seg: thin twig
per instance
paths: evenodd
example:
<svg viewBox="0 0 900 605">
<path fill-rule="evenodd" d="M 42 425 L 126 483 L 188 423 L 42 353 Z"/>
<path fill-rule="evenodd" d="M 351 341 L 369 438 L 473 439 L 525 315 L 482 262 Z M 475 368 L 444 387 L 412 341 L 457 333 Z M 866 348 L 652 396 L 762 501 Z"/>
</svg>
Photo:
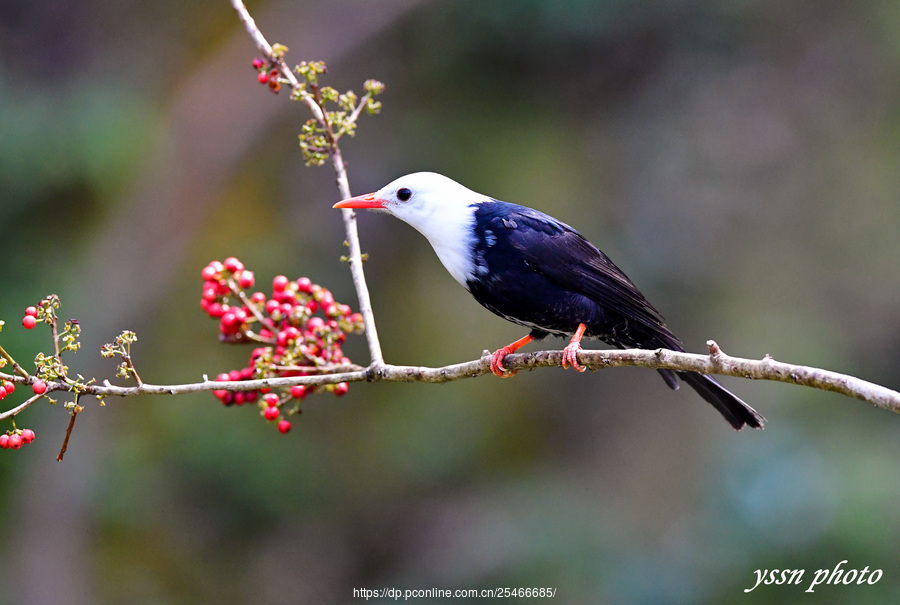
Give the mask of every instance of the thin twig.
<svg viewBox="0 0 900 605">
<path fill-rule="evenodd" d="M 63 444 L 62 443 L 61 449 L 57 457 L 57 461 L 62 461 L 65 453 L 67 449 L 68 444 L 74 425 L 77 415 L 80 412 L 73 410 L 67 429 Z"/>
<path fill-rule="evenodd" d="M 133 363 L 130 353 L 126 353 L 122 355 L 124 363 L 133 376 L 138 386 L 142 385 L 143 383 Z M 130 345 L 128 345 L 128 349 L 130 352 Z"/>
<path fill-rule="evenodd" d="M 369 101 L 372 97 L 372 93 L 366 93 L 354 109 L 348 118 L 345 124 L 350 125 L 355 124 L 362 112 L 367 106 Z"/>
<path fill-rule="evenodd" d="M 356 222 L 355 214 L 352 210 L 344 209 L 342 213 L 349 253 L 349 261 L 352 279 L 358 296 L 359 310 L 362 316 L 370 355 L 370 364 L 374 369 L 382 366 L 384 361 L 371 303 L 371 299 L 365 278 L 361 250 Z M 311 111 L 314 117 L 333 138 L 333 133 L 322 108 L 313 96 L 304 90 L 291 69 L 287 66 L 282 58 L 273 55 L 272 47 L 261 32 L 241 0 L 230 0 L 244 26 L 259 50 L 271 62 L 278 65 L 279 70 L 292 89 Z M 335 172 L 337 188 L 342 199 L 352 197 L 345 163 L 336 140 L 332 140 L 330 155 Z"/>
<path fill-rule="evenodd" d="M 39 395 L 35 395 L 19 405 L 4 412 L 0 413 L 0 421 L 13 417 L 22 411 L 26 409 L 43 396 Z"/>
<path fill-rule="evenodd" d="M 278 66 L 280 74 L 288 83 L 293 91 L 297 93 L 313 114 L 314 118 L 321 123 L 325 123 L 324 115 L 321 108 L 309 94 L 301 89 L 300 82 L 282 58 L 274 55 L 272 47 L 257 26 L 244 4 L 241 0 L 230 0 L 233 6 L 248 33 L 253 39 L 260 52 L 272 63 Z"/>
<path fill-rule="evenodd" d="M 228 284 L 229 288 L 232 293 L 239 298 L 243 304 L 254 316 L 260 324 L 260 325 L 274 333 L 277 329 L 272 320 L 264 316 L 260 311 L 257 304 L 253 303 L 247 296 L 243 289 L 236 284 L 233 278 L 228 278 Z"/>
</svg>

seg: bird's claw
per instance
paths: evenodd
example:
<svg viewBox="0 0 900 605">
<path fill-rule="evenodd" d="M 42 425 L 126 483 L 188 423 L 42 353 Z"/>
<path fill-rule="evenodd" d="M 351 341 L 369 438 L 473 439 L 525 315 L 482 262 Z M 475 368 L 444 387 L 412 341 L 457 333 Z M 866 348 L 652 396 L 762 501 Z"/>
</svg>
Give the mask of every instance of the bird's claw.
<svg viewBox="0 0 900 605">
<path fill-rule="evenodd" d="M 587 369 L 578 363 L 577 358 L 577 353 L 582 350 L 580 344 L 576 342 L 572 342 L 564 348 L 562 352 L 562 360 L 561 364 L 563 369 L 567 369 L 568 365 L 571 364 L 572 368 L 579 372 L 583 372 Z"/>
<path fill-rule="evenodd" d="M 506 355 L 510 353 L 509 347 L 504 347 L 499 349 L 492 354 L 490 368 L 493 374 L 502 378 L 514 376 L 519 371 L 517 370 L 510 371 L 501 364 Z"/>
</svg>

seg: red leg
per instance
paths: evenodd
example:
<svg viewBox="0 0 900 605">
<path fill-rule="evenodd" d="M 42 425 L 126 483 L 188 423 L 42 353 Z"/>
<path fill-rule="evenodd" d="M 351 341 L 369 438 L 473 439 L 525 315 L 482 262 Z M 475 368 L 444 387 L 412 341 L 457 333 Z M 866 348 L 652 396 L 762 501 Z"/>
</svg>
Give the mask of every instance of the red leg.
<svg viewBox="0 0 900 605">
<path fill-rule="evenodd" d="M 491 365 L 491 371 L 499 377 L 510 377 L 516 374 L 518 371 L 509 372 L 503 367 L 502 362 L 505 356 L 516 351 L 535 339 L 530 335 L 526 335 L 520 339 L 506 346 L 499 349 L 492 354 Z"/>
<path fill-rule="evenodd" d="M 577 354 L 581 349 L 580 342 L 586 329 L 586 324 L 580 323 L 575 333 L 571 339 L 569 344 L 563 349 L 562 366 L 565 370 L 570 363 L 573 369 L 580 372 L 584 372 L 586 368 L 580 365 L 577 360 Z"/>
</svg>

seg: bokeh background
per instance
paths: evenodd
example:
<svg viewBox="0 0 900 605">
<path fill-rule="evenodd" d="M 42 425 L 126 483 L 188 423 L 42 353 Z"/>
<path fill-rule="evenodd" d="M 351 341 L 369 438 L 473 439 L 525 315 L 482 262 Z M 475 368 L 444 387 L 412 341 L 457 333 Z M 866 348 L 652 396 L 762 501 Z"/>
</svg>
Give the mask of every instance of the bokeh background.
<svg viewBox="0 0 900 605">
<path fill-rule="evenodd" d="M 586 374 L 547 370 L 438 385 L 357 384 L 342 398 L 315 396 L 285 437 L 247 408 L 223 408 L 211 395 L 87 401 L 63 463 L 55 461 L 69 419 L 62 409 L 37 404 L 18 418 L 38 439 L 23 450 L 0 452 L 0 603 L 349 603 L 353 588 L 556 587 L 559 603 L 900 602 L 900 418 L 852 399 L 789 385 L 722 379 L 770 420 L 765 431 L 736 433 L 690 390 L 670 392 L 653 371 L 622 369 Z M 568 1 L 315 0 L 254 2 L 248 6 L 269 39 L 290 46 L 289 60 L 322 59 L 329 65 L 328 83 L 345 91 L 374 76 L 387 84 L 382 115 L 362 118 L 358 136 L 343 143 L 354 193 L 369 191 L 406 172 L 435 169 L 492 196 L 541 208 L 574 225 L 626 270 L 694 352 L 712 337 L 730 354 L 822 366 L 900 388 L 900 4 L 890 0 Z M 225 0 L 184 2 L 5 0 L 0 3 L 0 317 L 7 319 L 2 345 L 26 363 L 49 342 L 45 332 L 18 327 L 24 307 L 53 291 L 63 297 L 63 316 L 81 319 L 84 347 L 68 365 L 85 376 L 110 377 L 116 364 L 99 358 L 98 348 L 125 328 L 137 331 L 136 364 L 148 383 L 183 383 L 243 365 L 249 351 L 218 344 L 216 325 L 199 310 L 200 270 L 209 260 L 237 255 L 266 283 L 274 274 L 306 275 L 357 306 L 342 254 L 343 234 L 331 168 L 305 168 L 296 142 L 305 109 L 257 85 L 250 63 L 256 50 Z M 422 236 L 391 218 L 372 215 L 359 219 L 368 276 L 387 360 L 437 366 L 472 359 L 524 334 L 481 308 L 445 273 Z M 884 570 L 876 585 L 807 588 L 815 571 L 845 561 L 845 569 Z M 806 569 L 801 586 L 754 586 L 756 569 Z M 359 337 L 345 348 L 361 364 L 368 357 Z"/>
</svg>

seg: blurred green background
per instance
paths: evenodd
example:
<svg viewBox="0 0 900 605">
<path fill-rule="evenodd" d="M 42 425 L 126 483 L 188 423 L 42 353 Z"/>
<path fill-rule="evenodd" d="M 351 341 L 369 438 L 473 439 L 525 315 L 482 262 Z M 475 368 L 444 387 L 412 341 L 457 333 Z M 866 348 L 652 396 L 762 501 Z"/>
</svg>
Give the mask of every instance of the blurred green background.
<svg viewBox="0 0 900 605">
<path fill-rule="evenodd" d="M 489 376 L 445 385 L 354 384 L 345 398 L 312 397 L 289 435 L 281 436 L 248 408 L 224 408 L 210 395 L 86 402 L 64 462 L 55 462 L 68 419 L 63 410 L 38 404 L 18 418 L 38 435 L 28 448 L 0 453 L 0 603 L 350 603 L 354 587 L 432 588 L 556 587 L 559 603 L 900 603 L 900 418 L 845 397 L 782 384 L 722 380 L 770 420 L 765 431 L 736 433 L 688 388 L 674 393 L 650 370 L 622 369 L 589 374 L 544 370 L 501 381 Z M 498 198 L 538 207 L 577 227 L 627 271 L 692 351 L 714 337 L 727 353 L 827 367 L 900 388 L 900 4 L 891 0 L 457 1 L 322 1 L 250 3 L 263 33 L 290 47 L 289 60 L 322 59 L 329 65 L 328 85 L 359 90 L 368 76 L 387 83 L 382 115 L 363 118 L 356 139 L 343 142 L 354 194 L 370 191 L 407 172 L 433 169 Z M 25 363 L 49 343 L 45 331 L 19 327 L 24 307 L 53 291 L 63 298 L 62 316 L 81 319 L 84 348 L 68 365 L 86 376 L 111 377 L 116 365 L 96 353 L 123 328 L 137 331 L 136 364 L 146 382 L 179 383 L 242 366 L 250 351 L 217 344 L 217 326 L 199 310 L 200 270 L 209 260 L 237 255 L 266 283 L 276 274 L 306 275 L 357 307 L 348 271 L 340 261 L 343 237 L 332 170 L 304 168 L 296 140 L 305 110 L 258 85 L 250 63 L 256 50 L 227 1 L 178 2 L 6 0 L 0 4 L 0 178 L 3 346 Z M 472 359 L 525 333 L 482 309 L 446 274 L 422 236 L 391 218 L 366 214 L 359 220 L 372 295 L 387 361 L 437 366 Z M 883 569 L 876 585 L 807 588 L 816 569 Z M 757 569 L 806 569 L 802 586 L 762 586 L 750 593 Z M 358 337 L 344 349 L 362 364 L 368 356 Z"/>
</svg>

